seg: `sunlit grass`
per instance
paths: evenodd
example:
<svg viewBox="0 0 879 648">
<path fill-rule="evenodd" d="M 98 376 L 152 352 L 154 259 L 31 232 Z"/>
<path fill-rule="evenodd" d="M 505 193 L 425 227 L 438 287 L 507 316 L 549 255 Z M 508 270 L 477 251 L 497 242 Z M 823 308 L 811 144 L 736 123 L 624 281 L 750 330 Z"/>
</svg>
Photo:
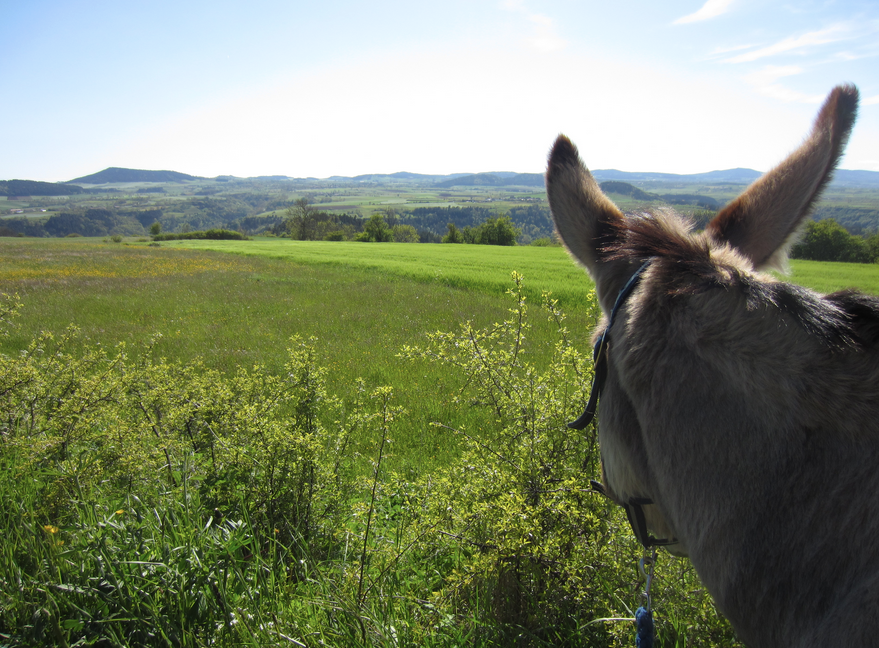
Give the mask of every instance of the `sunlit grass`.
<svg viewBox="0 0 879 648">
<path fill-rule="evenodd" d="M 829 293 L 848 288 L 854 288 L 873 295 L 879 295 L 879 264 L 864 264 L 794 260 L 790 262 L 792 272 L 782 278 L 811 288 L 823 293 Z"/>
<path fill-rule="evenodd" d="M 526 292 L 534 298 L 544 291 L 550 291 L 563 307 L 571 311 L 585 303 L 592 284 L 584 273 L 561 247 L 511 247 L 427 244 L 422 245 L 292 241 L 284 239 L 260 239 L 252 241 L 179 241 L 172 244 L 189 249 L 211 249 L 249 256 L 269 256 L 309 265 L 325 265 L 372 270 L 421 282 L 454 286 L 496 295 L 502 294 L 509 286 L 510 271 L 517 270 L 527 278 Z M 826 293 L 845 288 L 855 288 L 871 294 L 879 294 L 879 264 L 857 264 L 792 260 L 790 274 L 780 278 Z"/>
<path fill-rule="evenodd" d="M 477 291 L 491 295 L 502 295 L 509 288 L 511 271 L 518 271 L 526 277 L 526 292 L 534 298 L 544 291 L 551 291 L 561 304 L 568 307 L 584 304 L 591 285 L 583 270 L 577 267 L 561 247 L 447 245 L 435 244 L 358 243 L 354 242 L 293 241 L 286 239 L 258 239 L 251 241 L 174 241 L 167 244 L 190 250 L 216 250 L 248 256 L 268 256 L 308 265 L 337 266 L 360 270 L 370 270 L 423 283 L 437 284 Z"/>
</svg>

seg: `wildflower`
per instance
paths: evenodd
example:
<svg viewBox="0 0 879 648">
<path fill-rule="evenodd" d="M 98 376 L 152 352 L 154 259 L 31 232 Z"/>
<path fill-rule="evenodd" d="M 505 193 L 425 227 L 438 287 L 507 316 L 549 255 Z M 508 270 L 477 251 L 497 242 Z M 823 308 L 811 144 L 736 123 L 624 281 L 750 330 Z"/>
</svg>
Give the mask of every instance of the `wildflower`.
<svg viewBox="0 0 879 648">
<path fill-rule="evenodd" d="M 58 527 L 51 525 L 44 525 L 43 528 L 47 533 L 53 534 L 57 533 L 59 531 Z"/>
<path fill-rule="evenodd" d="M 121 515 L 125 513 L 125 510 L 121 509 L 120 509 L 115 512 L 116 515 Z"/>
</svg>

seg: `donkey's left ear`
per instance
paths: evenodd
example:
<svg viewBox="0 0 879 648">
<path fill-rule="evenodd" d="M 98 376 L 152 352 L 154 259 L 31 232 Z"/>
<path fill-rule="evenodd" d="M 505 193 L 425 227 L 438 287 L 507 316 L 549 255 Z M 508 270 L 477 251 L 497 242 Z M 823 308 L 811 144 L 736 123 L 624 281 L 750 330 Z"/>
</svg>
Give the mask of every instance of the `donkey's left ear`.
<svg viewBox="0 0 879 648">
<path fill-rule="evenodd" d="M 798 229 L 830 180 L 834 169 L 842 155 L 857 114 L 858 90 L 854 85 L 843 85 L 835 88 L 829 95 L 816 118 L 812 131 L 804 143 L 775 168 L 758 179 L 742 194 L 722 210 L 707 226 L 706 232 L 716 240 L 728 243 L 749 259 L 755 268 L 783 266 L 787 249 L 793 242 Z"/>
</svg>

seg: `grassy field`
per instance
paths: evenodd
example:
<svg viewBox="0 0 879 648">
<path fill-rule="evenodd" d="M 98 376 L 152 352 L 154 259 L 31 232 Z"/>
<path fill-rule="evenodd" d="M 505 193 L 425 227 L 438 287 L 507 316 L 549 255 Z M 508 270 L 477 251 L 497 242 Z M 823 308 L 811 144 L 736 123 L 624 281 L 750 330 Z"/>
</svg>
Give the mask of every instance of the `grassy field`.
<svg viewBox="0 0 879 648">
<path fill-rule="evenodd" d="M 224 248 L 230 255 L 180 242 L 187 249 L 122 245 L 87 239 L 0 239 L 0 291 L 20 293 L 24 304 L 20 324 L 0 341 L 0 352 L 15 352 L 44 330 L 59 332 L 72 323 L 81 329 L 80 352 L 98 343 L 108 349 L 123 341 L 134 353 L 155 335 L 162 335 L 152 354 L 184 362 L 200 356 L 207 366 L 230 374 L 239 367 L 263 366 L 270 374 L 283 371 L 285 345 L 291 336 L 315 337 L 319 358 L 329 369 L 330 391 L 340 392 L 360 377 L 370 386 L 394 385 L 399 403 L 412 413 L 411 433 L 398 440 L 395 455 L 401 463 L 418 472 L 446 460 L 457 446 L 429 424 L 439 419 L 454 424 L 474 424 L 485 414 L 478 410 L 453 411 L 446 395 L 460 385 L 444 370 L 417 362 L 402 362 L 395 356 L 405 344 L 424 341 L 428 333 L 454 329 L 467 320 L 481 327 L 505 315 L 511 270 L 523 272 L 533 307 L 539 306 L 540 290 L 557 285 L 554 268 L 572 277 L 569 300 L 584 301 L 590 284 L 559 249 L 517 248 L 503 249 L 477 246 L 484 254 L 469 254 L 455 246 L 323 243 L 296 243 L 286 240 L 272 240 Z M 534 361 L 540 364 L 553 329 L 544 318 L 535 317 L 531 348 Z M 585 349 L 593 321 L 588 315 L 571 308 L 570 325 L 574 337 Z"/>
<path fill-rule="evenodd" d="M 0 292 L 17 292 L 23 302 L 19 319 L 0 340 L 0 429 L 4 443 L 0 457 L 0 643 L 6 645 L 257 646 L 632 646 L 632 611 L 638 603 L 637 549 L 620 510 L 585 489 L 584 478 L 596 474 L 594 437 L 571 435 L 563 424 L 579 411 L 588 381 L 589 282 L 560 248 L 495 248 L 483 246 L 311 243 L 274 240 L 123 245 L 94 239 L 0 239 Z M 654 590 L 660 646 L 737 645 L 687 562 L 661 557 Z M 877 267 L 795 262 L 792 279 L 825 291 L 853 285 L 876 292 Z M 566 341 L 536 306 L 544 290 L 553 290 L 568 313 Z M 529 324 L 522 344 L 521 309 L 508 294 L 513 269 L 525 275 Z M 60 332 L 72 323 L 82 332 L 64 344 L 48 339 L 28 347 L 41 330 Z M 315 337 L 313 357 L 289 336 Z"/>
</svg>

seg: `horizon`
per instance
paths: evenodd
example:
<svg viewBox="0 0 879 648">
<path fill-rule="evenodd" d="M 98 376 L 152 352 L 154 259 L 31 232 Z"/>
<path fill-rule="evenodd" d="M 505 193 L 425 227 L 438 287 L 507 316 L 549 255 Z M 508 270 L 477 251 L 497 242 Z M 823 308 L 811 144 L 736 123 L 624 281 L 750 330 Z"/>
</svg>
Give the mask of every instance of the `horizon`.
<svg viewBox="0 0 879 648">
<path fill-rule="evenodd" d="M 9 98 L 0 105 L 7 155 L 0 159 L 0 178 L 66 182 L 113 166 L 146 170 L 172 169 L 199 177 L 284 175 L 297 178 L 391 174 L 401 167 L 423 175 L 451 175 L 463 168 L 512 168 L 521 173 L 543 173 L 548 150 L 560 131 L 575 141 L 588 168 L 685 175 L 738 168 L 769 170 L 804 139 L 823 99 L 835 85 L 851 81 L 861 89 L 860 112 L 840 169 L 879 172 L 879 7 L 871 0 L 776 2 L 745 0 L 674 0 L 661 6 L 641 0 L 624 6 L 568 0 L 454 0 L 440 5 L 336 0 L 319 5 L 271 0 L 176 3 L 160 0 L 148 5 L 120 5 L 102 0 L 76 7 L 54 0 L 4 5 L 5 41 L 0 63 Z"/>
<path fill-rule="evenodd" d="M 213 180 L 219 178 L 233 178 L 237 180 L 243 180 L 261 178 L 282 178 L 290 180 L 315 180 L 320 181 L 337 179 L 354 179 L 374 176 L 389 177 L 403 175 L 443 178 L 455 176 L 464 177 L 474 175 L 545 175 L 541 173 L 522 172 L 510 170 L 503 170 L 468 172 L 456 172 L 445 174 L 426 174 L 405 170 L 387 173 L 366 173 L 350 176 L 335 174 L 323 177 L 311 176 L 289 176 L 282 174 L 262 174 L 258 176 L 237 176 L 230 174 L 219 174 L 215 176 L 198 176 L 174 169 L 134 169 L 110 166 L 94 173 L 69 180 L 56 182 L 62 184 L 74 184 L 83 178 L 113 170 L 120 170 L 153 173 L 178 173 L 202 180 Z M 631 175 L 650 175 L 685 176 L 705 175 L 737 171 L 746 171 L 763 175 L 766 171 L 742 167 L 735 167 L 727 169 L 716 169 L 686 174 L 678 174 L 659 171 L 629 171 L 611 168 L 603 169 L 590 169 L 590 173 L 601 174 L 610 172 Z M 874 171 L 863 169 L 837 169 L 837 171 L 866 172 L 879 174 L 879 171 Z M 105 183 L 97 184 L 134 184 L 152 181 L 140 181 Z M 32 179 L 18 178 L 17 180 L 34 180 Z M 79 184 L 93 184 L 85 181 Z M 168 181 L 155 181 L 159 183 Z"/>
</svg>

